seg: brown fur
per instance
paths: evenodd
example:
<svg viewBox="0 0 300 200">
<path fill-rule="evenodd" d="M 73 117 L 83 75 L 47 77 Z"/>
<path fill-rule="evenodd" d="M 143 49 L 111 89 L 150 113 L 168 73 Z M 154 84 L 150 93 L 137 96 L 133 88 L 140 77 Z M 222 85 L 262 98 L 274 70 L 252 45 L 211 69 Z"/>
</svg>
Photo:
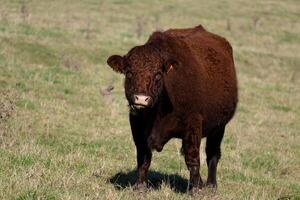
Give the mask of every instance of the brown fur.
<svg viewBox="0 0 300 200">
<path fill-rule="evenodd" d="M 164 32 L 154 32 L 145 45 L 135 47 L 125 56 L 111 56 L 108 60 L 108 64 L 116 71 L 127 74 L 125 81 L 125 91 L 129 104 L 132 105 L 132 94 L 146 94 L 152 98 L 152 103 L 150 107 L 138 112 L 131 112 L 130 119 L 133 137 L 137 148 L 138 170 L 137 186 L 144 182 L 151 160 L 151 148 L 161 151 L 165 143 L 174 137 L 181 138 L 183 142 L 183 151 L 186 163 L 190 171 L 190 178 L 192 187 L 202 187 L 202 180 L 199 173 L 200 162 L 199 153 L 201 138 L 207 136 L 207 144 L 206 148 L 208 171 L 207 185 L 216 186 L 216 170 L 218 161 L 221 155 L 220 146 L 226 125 L 234 115 L 237 103 L 237 82 L 231 46 L 228 41 L 221 37 L 206 31 L 201 25 L 195 28 L 181 29 L 171 29 Z"/>
</svg>

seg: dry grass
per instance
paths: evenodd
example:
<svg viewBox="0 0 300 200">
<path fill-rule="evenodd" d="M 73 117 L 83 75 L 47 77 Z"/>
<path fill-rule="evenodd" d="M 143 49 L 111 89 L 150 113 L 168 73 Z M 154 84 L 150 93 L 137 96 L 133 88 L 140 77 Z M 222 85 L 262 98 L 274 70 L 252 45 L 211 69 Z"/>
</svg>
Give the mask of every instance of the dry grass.
<svg viewBox="0 0 300 200">
<path fill-rule="evenodd" d="M 116 0 L 108 1 L 86 0 L 56 0 L 52 1 L 30 0 L 22 0 L 16 1 L 2 0 L 0 6 L 0 156 L 0 199 L 195 199 L 276 199 L 281 198 L 300 199 L 300 100 L 300 40 L 299 31 L 300 5 L 297 0 L 279 1 L 243 1 L 239 0 L 225 1 L 206 1 L 186 0 L 148 1 Z M 240 99 L 238 110 L 234 119 L 227 128 L 223 144 L 223 156 L 219 166 L 218 182 L 219 186 L 217 193 L 213 194 L 207 189 L 194 196 L 185 193 L 188 175 L 183 159 L 179 154 L 180 142 L 173 139 L 160 154 L 155 152 L 150 174 L 151 190 L 142 195 L 133 191 L 130 185 L 134 179 L 135 151 L 130 132 L 127 116 L 127 109 L 122 87 L 123 77 L 112 72 L 105 64 L 106 58 L 112 54 L 123 54 L 131 47 L 145 42 L 149 34 L 156 29 L 166 29 L 172 27 L 190 27 L 201 23 L 209 30 L 226 37 L 233 45 L 239 81 Z M 202 148 L 201 156 L 202 166 L 201 173 L 206 177 L 205 155 Z M 103 91 L 112 86 L 115 88 L 107 95 L 103 95 Z"/>
</svg>

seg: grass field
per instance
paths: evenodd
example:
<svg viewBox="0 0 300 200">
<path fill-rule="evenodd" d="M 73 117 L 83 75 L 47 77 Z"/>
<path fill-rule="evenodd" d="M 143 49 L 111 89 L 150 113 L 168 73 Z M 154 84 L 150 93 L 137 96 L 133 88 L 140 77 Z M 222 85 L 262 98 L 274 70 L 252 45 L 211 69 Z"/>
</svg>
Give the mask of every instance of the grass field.
<svg viewBox="0 0 300 200">
<path fill-rule="evenodd" d="M 93 0 L 1 0 L 0 7 L 0 184 L 0 199 L 191 199 L 195 198 L 210 199 L 300 199 L 300 16 L 300 0 L 255 0 L 251 1 L 233 0 L 212 1 L 180 0 L 153 1 L 113 0 L 109 1 Z M 129 184 L 134 181 L 135 159 L 135 149 L 129 128 L 127 103 L 123 93 L 123 77 L 113 72 L 105 63 L 108 56 L 114 54 L 125 54 L 129 48 L 144 43 L 151 32 L 158 29 L 164 30 L 173 27 L 190 27 L 201 24 L 209 30 L 227 38 L 233 46 L 239 82 L 239 105 L 235 117 L 227 127 L 222 146 L 223 154 L 219 165 L 218 176 L 219 187 L 216 194 L 211 194 L 209 190 L 205 190 L 194 196 L 184 193 L 188 183 L 188 172 L 179 151 L 181 146 L 179 141 L 173 140 L 168 143 L 162 153 L 154 153 L 150 175 L 151 189 L 143 194 L 133 191 Z M 203 139 L 201 155 L 201 172 L 204 179 L 207 174 L 204 151 L 205 141 Z M 110 95 L 101 95 L 108 86 L 115 86 Z"/>
</svg>

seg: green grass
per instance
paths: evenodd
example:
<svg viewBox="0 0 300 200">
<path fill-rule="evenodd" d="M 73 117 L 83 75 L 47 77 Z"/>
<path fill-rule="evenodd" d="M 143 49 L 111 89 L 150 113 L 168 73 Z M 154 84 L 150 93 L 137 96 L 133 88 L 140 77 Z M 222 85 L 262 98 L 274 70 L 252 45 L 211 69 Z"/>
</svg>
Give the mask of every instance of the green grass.
<svg viewBox="0 0 300 200">
<path fill-rule="evenodd" d="M 279 1 L 243 1 L 239 0 L 209 1 L 184 0 L 174 1 L 140 1 L 56 0 L 52 1 L 40 0 L 2 0 L 0 9 L 0 199 L 200 199 L 300 199 L 300 71 L 299 4 L 297 0 Z M 161 153 L 154 153 L 149 176 L 152 189 L 142 195 L 132 190 L 131 186 L 135 177 L 135 149 L 130 132 L 127 103 L 124 96 L 123 77 L 113 72 L 106 64 L 107 56 L 114 54 L 124 54 L 133 46 L 143 44 L 151 33 L 157 29 L 167 29 L 173 27 L 191 27 L 201 24 L 209 30 L 227 38 L 233 46 L 239 84 L 239 106 L 235 117 L 227 127 L 222 147 L 222 158 L 219 165 L 218 176 L 219 187 L 217 193 L 204 189 L 194 197 L 184 192 L 188 182 L 188 172 L 180 152 L 181 143 L 178 139 L 170 141 Z M 207 174 L 204 150 L 205 142 L 204 138 L 201 149 L 201 174 L 205 180 Z M 111 96 L 102 96 L 100 90 L 110 85 L 114 86 Z"/>
</svg>

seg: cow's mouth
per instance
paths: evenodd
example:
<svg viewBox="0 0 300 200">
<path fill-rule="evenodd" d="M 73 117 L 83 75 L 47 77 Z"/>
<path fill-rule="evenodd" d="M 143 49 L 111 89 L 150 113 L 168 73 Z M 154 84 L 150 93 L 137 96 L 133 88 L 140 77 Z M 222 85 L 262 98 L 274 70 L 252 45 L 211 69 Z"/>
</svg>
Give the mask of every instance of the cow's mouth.
<svg viewBox="0 0 300 200">
<path fill-rule="evenodd" d="M 147 108 L 148 108 L 148 106 L 140 104 L 134 104 L 130 106 L 132 107 L 131 108 L 135 110 L 141 110 Z"/>
<path fill-rule="evenodd" d="M 142 105 L 138 104 L 133 104 L 129 106 L 130 108 L 130 113 L 136 115 L 145 111 L 148 110 L 149 106 Z"/>
</svg>

